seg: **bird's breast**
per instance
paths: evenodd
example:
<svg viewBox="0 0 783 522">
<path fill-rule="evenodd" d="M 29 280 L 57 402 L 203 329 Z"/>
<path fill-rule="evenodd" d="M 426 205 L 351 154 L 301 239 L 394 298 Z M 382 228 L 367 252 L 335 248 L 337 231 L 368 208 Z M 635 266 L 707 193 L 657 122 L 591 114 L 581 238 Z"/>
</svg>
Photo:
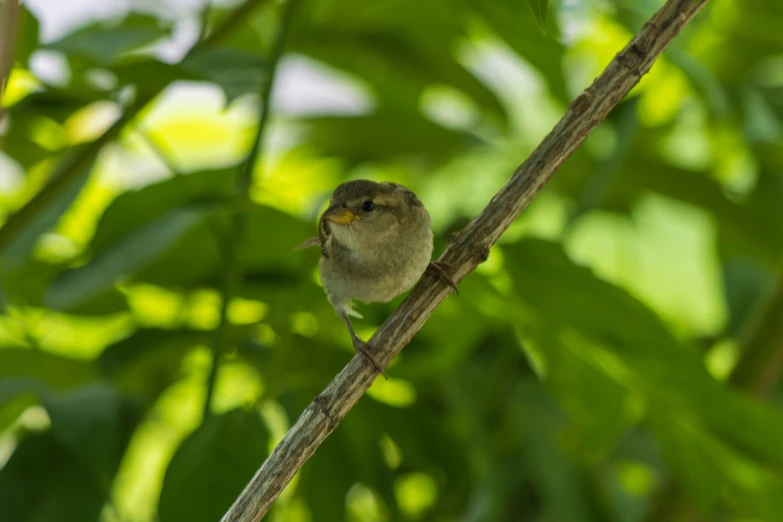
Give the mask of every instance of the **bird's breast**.
<svg viewBox="0 0 783 522">
<path fill-rule="evenodd" d="M 329 257 L 322 257 L 319 269 L 322 281 L 328 294 L 338 299 L 356 299 L 366 302 L 386 302 L 409 290 L 420 278 L 430 261 L 432 253 L 432 236 L 429 232 L 415 238 L 386 245 L 379 248 L 350 250 L 336 243 L 329 245 Z"/>
</svg>

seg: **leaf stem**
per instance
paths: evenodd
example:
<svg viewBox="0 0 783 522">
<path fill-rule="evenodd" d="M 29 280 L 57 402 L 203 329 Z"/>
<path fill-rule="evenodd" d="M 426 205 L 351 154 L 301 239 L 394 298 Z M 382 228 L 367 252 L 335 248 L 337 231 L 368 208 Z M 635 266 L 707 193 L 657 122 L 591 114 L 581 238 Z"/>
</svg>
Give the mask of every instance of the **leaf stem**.
<svg viewBox="0 0 783 522">
<path fill-rule="evenodd" d="M 294 17 L 294 11 L 299 0 L 288 0 L 284 6 L 282 16 L 267 65 L 268 69 L 259 91 L 258 125 L 252 145 L 245 161 L 238 169 L 236 182 L 241 206 L 234 216 L 233 225 L 226 242 L 225 268 L 221 285 L 220 321 L 215 333 L 211 366 L 207 381 L 207 386 L 203 414 L 203 420 L 210 414 L 221 356 L 227 343 L 226 339 L 229 327 L 228 311 L 230 303 L 242 279 L 241 252 L 242 241 L 246 227 L 246 210 L 250 202 L 249 192 L 252 185 L 255 168 L 259 160 L 269 120 L 272 96 L 279 62 L 284 50 L 288 36 Z"/>
</svg>

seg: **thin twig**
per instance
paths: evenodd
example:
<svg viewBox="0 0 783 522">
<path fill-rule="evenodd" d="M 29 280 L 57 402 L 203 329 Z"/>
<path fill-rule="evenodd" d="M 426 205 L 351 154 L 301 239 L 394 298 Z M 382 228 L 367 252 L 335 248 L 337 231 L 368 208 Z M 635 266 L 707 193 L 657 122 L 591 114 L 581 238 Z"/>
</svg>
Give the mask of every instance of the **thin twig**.
<svg viewBox="0 0 783 522">
<path fill-rule="evenodd" d="M 460 281 L 487 257 L 490 248 L 543 187 L 552 175 L 651 67 L 657 57 L 703 6 L 707 0 L 669 0 L 634 37 L 587 90 L 573 101 L 562 119 L 479 215 L 457 234 L 439 261 L 452 267 L 452 280 Z M 223 518 L 223 522 L 256 522 L 264 516 L 283 489 L 329 434 L 333 431 L 379 374 L 362 356 L 355 356 L 319 396 L 315 398 L 267 459 Z M 392 315 L 376 332 L 370 341 L 376 358 L 384 367 L 402 350 L 443 300 L 452 292 L 443 282 L 423 278 Z"/>
<path fill-rule="evenodd" d="M 0 230 L 0 253 L 4 250 L 15 235 L 40 213 L 80 175 L 89 167 L 102 148 L 117 137 L 126 124 L 133 120 L 140 111 L 166 87 L 162 86 L 159 91 L 137 100 L 126 108 L 122 116 L 101 136 L 95 141 L 67 153 L 51 175 L 49 183 L 44 187 L 16 213 L 11 215 Z M 252 11 L 271 0 L 248 0 L 238 8 L 218 27 L 203 40 L 199 42 L 188 52 L 187 57 L 204 48 L 213 45 L 229 35 L 235 27 L 244 23 Z"/>
<path fill-rule="evenodd" d="M 240 200 L 244 203 L 234 217 L 234 223 L 227 241 L 225 263 L 221 288 L 220 322 L 215 332 L 212 361 L 207 383 L 207 388 L 203 416 L 204 420 L 209 415 L 221 356 L 226 344 L 227 331 L 229 327 L 228 307 L 242 278 L 242 268 L 239 257 L 241 243 L 246 225 L 246 205 L 249 201 L 249 192 L 252 185 L 254 169 L 259 159 L 265 136 L 271 110 L 271 102 L 278 65 L 284 50 L 298 0 L 288 0 L 285 6 L 266 71 L 260 90 L 258 125 L 251 149 L 243 165 L 239 167 L 237 178 L 237 189 Z"/>
</svg>

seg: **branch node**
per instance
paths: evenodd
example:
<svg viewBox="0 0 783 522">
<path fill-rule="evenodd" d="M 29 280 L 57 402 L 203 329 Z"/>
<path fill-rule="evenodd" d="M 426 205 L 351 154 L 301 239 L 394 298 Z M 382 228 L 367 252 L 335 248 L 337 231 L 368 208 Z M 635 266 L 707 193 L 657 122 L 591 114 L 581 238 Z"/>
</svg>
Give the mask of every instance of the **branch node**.
<svg viewBox="0 0 783 522">
<path fill-rule="evenodd" d="M 330 432 L 334 430 L 339 423 L 332 414 L 327 401 L 323 394 L 316 395 L 310 405 L 315 413 L 319 413 L 327 419 L 328 423 L 328 431 Z"/>
<path fill-rule="evenodd" d="M 644 59 L 646 53 L 639 44 L 638 42 L 634 42 L 618 55 L 618 62 L 633 74 L 641 76 L 639 68 Z"/>
<path fill-rule="evenodd" d="M 486 245 L 482 244 L 478 244 L 471 251 L 472 256 L 476 261 L 478 265 L 484 262 L 488 259 L 490 251 L 490 247 Z"/>
<path fill-rule="evenodd" d="M 593 96 L 589 89 L 581 94 L 570 103 L 569 109 L 574 116 L 579 116 L 583 114 L 592 104 Z"/>
</svg>

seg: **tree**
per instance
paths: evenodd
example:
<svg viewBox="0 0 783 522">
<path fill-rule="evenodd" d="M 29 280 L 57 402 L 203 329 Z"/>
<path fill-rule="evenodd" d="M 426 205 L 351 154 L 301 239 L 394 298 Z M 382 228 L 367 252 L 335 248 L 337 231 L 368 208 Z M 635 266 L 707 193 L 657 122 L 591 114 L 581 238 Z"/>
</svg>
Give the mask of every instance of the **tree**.
<svg viewBox="0 0 783 522">
<path fill-rule="evenodd" d="M 586 82 L 575 75 L 589 67 L 600 70 L 654 10 L 617 2 L 610 11 L 501 2 L 415 3 L 312 2 L 284 20 L 287 6 L 253 0 L 234 9 L 207 9 L 200 42 L 181 59 L 162 60 L 152 45 L 171 38 L 173 16 L 131 13 L 118 23 L 97 22 L 39 42 L 36 18 L 21 6 L 14 68 L 4 94 L 3 207 L 9 215 L 0 233 L 0 276 L 3 310 L 0 338 L 0 425 L 14 446 L 0 473 L 0 519 L 214 520 L 222 515 L 286 429 L 350 356 L 343 330 L 311 276 L 317 258 L 290 250 L 311 233 L 320 202 L 342 178 L 360 176 L 393 179 L 413 187 L 430 209 L 441 245 L 484 205 Z M 781 234 L 776 58 L 781 46 L 765 36 L 779 16 L 775 2 L 759 0 L 735 14 L 726 2 L 702 15 L 578 151 L 490 253 L 488 262 L 461 283 L 461 298 L 446 300 L 391 368 L 391 381 L 376 383 L 317 452 L 270 514 L 280 520 L 459 519 L 643 520 L 780 518 L 780 410 L 731 386 L 746 387 L 777 402 L 782 340 L 776 322 Z M 431 282 L 421 284 L 374 336 L 383 341 L 404 320 L 405 343 L 447 293 Z M 461 278 L 478 260 L 460 249 L 472 235 L 460 233 L 446 255 Z M 67 63 L 68 78 L 49 78 L 36 67 L 42 49 L 59 54 Z M 216 90 L 198 96 L 176 82 L 219 86 L 225 106 L 206 109 Z M 367 307 L 368 324 L 381 324 L 395 304 Z M 197 119 L 175 108 L 186 95 L 197 100 Z M 524 205 L 522 201 L 486 239 L 488 247 Z M 344 415 L 326 393 L 320 401 L 335 421 Z M 363 368 L 351 386 L 365 389 L 372 376 Z M 395 340 L 383 354 L 389 358 L 405 344 Z M 594 106 L 586 97 L 567 114 Z M 318 98 L 320 114 L 301 104 Z M 287 140 L 262 139 L 265 128 Z M 287 99 L 293 88 L 318 87 Z M 413 316 L 417 302 L 427 314 Z"/>
</svg>

